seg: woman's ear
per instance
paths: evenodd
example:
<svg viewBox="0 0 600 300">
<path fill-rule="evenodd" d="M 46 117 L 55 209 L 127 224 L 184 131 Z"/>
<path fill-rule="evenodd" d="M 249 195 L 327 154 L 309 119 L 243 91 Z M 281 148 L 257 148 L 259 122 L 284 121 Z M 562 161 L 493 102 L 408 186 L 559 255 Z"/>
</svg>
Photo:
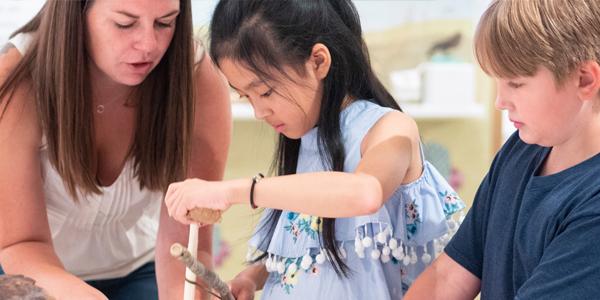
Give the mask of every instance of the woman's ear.
<svg viewBox="0 0 600 300">
<path fill-rule="evenodd" d="M 600 90 L 600 65 L 595 61 L 585 61 L 578 69 L 578 92 L 580 99 L 589 100 L 595 99 L 597 97 Z"/>
<path fill-rule="evenodd" d="M 327 75 L 330 69 L 331 65 L 331 56 L 329 50 L 323 43 L 318 43 L 313 46 L 311 54 L 308 61 L 308 67 L 314 72 L 316 76 L 319 80 L 323 80 Z"/>
</svg>

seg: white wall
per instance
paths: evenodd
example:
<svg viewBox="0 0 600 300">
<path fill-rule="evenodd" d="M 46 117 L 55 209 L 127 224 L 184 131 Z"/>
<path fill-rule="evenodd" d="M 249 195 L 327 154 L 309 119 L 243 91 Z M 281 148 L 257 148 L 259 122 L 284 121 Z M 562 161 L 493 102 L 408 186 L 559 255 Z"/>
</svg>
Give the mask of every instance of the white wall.
<svg viewBox="0 0 600 300">
<path fill-rule="evenodd" d="M 43 0 L 0 0 L 0 44 L 4 44 L 7 40 L 10 34 L 23 25 L 37 13 L 45 1 Z"/>
<path fill-rule="evenodd" d="M 481 12 L 490 0 L 355 0 L 365 31 L 371 31 L 378 30 L 408 22 L 425 20 L 435 18 L 444 18 L 449 19 L 471 17 L 476 21 Z M 45 0 L 0 0 L 0 43 L 4 43 L 12 32 L 21 26 L 35 14 L 43 4 Z M 208 24 L 217 0 L 192 0 L 194 21 L 196 25 Z"/>
</svg>

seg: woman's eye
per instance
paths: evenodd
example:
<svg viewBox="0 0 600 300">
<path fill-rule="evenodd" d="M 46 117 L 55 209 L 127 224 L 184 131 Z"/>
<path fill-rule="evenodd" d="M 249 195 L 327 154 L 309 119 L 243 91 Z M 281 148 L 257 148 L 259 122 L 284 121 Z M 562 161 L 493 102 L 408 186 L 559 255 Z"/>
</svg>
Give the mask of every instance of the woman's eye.
<svg viewBox="0 0 600 300">
<path fill-rule="evenodd" d="M 120 29 L 127 29 L 132 27 L 134 23 L 125 24 L 115 23 L 116 26 Z"/>
<path fill-rule="evenodd" d="M 172 21 L 168 23 L 158 22 L 157 21 L 157 26 L 163 28 L 168 28 L 173 27 L 173 26 L 175 22 L 173 21 Z"/>
</svg>

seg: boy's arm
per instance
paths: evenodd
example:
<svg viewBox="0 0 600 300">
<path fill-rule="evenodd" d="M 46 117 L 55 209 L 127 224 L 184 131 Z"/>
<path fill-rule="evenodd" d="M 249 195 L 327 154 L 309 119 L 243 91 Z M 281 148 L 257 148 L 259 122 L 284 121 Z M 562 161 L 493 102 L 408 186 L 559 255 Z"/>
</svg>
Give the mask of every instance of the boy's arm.
<svg viewBox="0 0 600 300">
<path fill-rule="evenodd" d="M 489 172 L 482 181 L 477 192 L 472 206 L 460 227 L 441 255 L 416 279 L 409 289 L 405 299 L 473 299 L 479 292 L 481 288 L 481 281 L 480 277 L 482 272 L 484 242 L 487 228 L 487 222 L 489 215 L 489 204 L 493 189 L 493 180 L 497 164 L 497 156 L 493 162 Z"/>
<path fill-rule="evenodd" d="M 443 252 L 417 279 L 412 285 L 405 296 L 405 300 L 416 299 L 442 299 L 446 300 L 461 299 L 474 299 L 480 289 L 480 279 L 471 273 Z"/>
</svg>

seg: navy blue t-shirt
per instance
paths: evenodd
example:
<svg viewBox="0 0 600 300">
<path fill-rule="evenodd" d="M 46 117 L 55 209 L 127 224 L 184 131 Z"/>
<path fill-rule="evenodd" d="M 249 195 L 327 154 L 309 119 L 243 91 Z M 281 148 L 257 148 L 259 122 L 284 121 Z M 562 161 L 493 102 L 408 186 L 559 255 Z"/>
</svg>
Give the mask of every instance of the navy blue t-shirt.
<svg viewBox="0 0 600 300">
<path fill-rule="evenodd" d="M 473 205 L 460 228 L 445 250 L 449 256 L 481 280 L 481 299 L 600 299 L 600 154 L 558 173 L 547 176 L 537 176 L 540 168 L 551 149 L 525 143 L 514 133 L 495 158 L 491 168 L 478 189 Z"/>
</svg>

